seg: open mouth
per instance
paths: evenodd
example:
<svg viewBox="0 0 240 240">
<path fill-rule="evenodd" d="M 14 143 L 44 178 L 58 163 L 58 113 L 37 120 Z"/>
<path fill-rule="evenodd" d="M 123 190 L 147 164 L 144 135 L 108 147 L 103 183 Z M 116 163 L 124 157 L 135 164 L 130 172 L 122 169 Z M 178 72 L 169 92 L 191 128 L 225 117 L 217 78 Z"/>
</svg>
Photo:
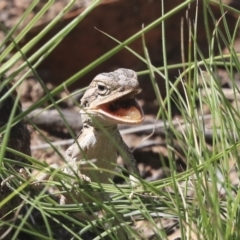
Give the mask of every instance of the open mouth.
<svg viewBox="0 0 240 240">
<path fill-rule="evenodd" d="M 97 111 L 106 116 L 107 116 L 118 123 L 137 124 L 143 123 L 142 122 L 144 118 L 143 112 L 141 108 L 137 102 L 134 98 L 129 98 L 123 97 L 109 103 L 105 103 L 100 105 L 97 107 Z"/>
</svg>

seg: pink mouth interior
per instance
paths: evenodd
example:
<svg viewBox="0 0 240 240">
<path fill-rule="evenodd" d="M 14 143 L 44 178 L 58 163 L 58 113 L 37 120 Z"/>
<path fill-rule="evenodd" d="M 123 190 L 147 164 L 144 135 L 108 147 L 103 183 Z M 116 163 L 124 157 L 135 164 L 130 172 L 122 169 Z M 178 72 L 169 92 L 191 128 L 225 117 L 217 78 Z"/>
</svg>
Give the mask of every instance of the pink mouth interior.
<svg viewBox="0 0 240 240">
<path fill-rule="evenodd" d="M 126 122 L 133 122 L 138 123 L 142 122 L 143 118 L 143 115 L 141 109 L 138 105 L 135 99 L 127 99 L 123 100 L 119 99 L 111 103 L 101 104 L 103 105 L 98 106 L 102 111 L 106 113 L 106 115 L 110 115 L 114 118 L 117 119 L 121 119 Z"/>
</svg>

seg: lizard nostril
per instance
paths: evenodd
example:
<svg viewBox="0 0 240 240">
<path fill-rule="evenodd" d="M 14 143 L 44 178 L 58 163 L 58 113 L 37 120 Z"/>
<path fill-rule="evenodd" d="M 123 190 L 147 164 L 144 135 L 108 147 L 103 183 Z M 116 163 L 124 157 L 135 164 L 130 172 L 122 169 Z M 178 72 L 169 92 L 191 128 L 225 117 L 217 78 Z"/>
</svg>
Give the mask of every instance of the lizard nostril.
<svg viewBox="0 0 240 240">
<path fill-rule="evenodd" d="M 89 106 L 89 102 L 87 100 L 83 100 L 82 102 L 81 100 L 81 106 L 84 107 L 88 107 Z"/>
</svg>

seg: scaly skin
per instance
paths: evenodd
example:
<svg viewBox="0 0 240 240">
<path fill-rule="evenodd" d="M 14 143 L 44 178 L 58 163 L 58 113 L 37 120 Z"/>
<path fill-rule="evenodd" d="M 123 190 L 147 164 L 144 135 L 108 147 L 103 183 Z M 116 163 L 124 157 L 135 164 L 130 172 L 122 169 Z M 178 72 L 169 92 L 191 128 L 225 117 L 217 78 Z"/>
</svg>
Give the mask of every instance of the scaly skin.
<svg viewBox="0 0 240 240">
<path fill-rule="evenodd" d="M 104 183 L 109 183 L 109 179 L 112 179 L 114 170 L 116 166 L 116 161 L 118 154 L 122 157 L 127 167 L 129 172 L 136 176 L 139 176 L 136 160 L 135 160 L 131 151 L 124 142 L 117 128 L 117 124 L 141 124 L 144 118 L 142 110 L 133 97 L 141 91 L 135 71 L 127 69 L 119 69 L 113 72 L 100 74 L 95 77 L 86 91 L 81 100 L 81 112 L 83 124 L 83 128 L 74 144 L 68 148 L 65 155 L 65 159 L 68 165 L 63 172 L 73 175 L 75 171 L 81 177 L 95 182 Z M 68 199 L 63 198 L 62 203 L 70 202 L 68 196 L 64 196 Z M 78 201 L 83 201 L 87 199 L 82 196 L 78 196 Z M 100 169 L 105 169 L 105 171 L 95 170 L 93 165 Z M 131 175 L 133 185 L 137 180 Z"/>
</svg>

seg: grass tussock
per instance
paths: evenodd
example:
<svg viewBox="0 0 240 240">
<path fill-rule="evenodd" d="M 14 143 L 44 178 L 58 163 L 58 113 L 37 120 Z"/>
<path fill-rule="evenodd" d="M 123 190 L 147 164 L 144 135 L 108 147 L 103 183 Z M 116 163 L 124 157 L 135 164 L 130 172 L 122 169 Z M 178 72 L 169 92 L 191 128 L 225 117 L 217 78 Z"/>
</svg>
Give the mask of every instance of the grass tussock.
<svg viewBox="0 0 240 240">
<path fill-rule="evenodd" d="M 74 1 L 70 1 L 63 11 L 50 22 L 38 35 L 23 47 L 19 48 L 19 43 L 51 6 L 50 0 L 24 28 L 21 32 L 17 33 L 19 25 L 36 5 L 38 1 L 34 1 L 15 27 L 5 34 L 5 41 L 0 44 L 0 76 L 6 75 L 5 79 L 0 85 L 0 89 L 14 80 L 17 80 L 0 99 L 0 107 L 16 88 L 21 89 L 21 85 L 29 75 L 34 75 L 46 93 L 39 101 L 34 103 L 26 110 L 16 115 L 20 95 L 16 96 L 12 113 L 7 124 L 0 128 L 2 138 L 0 150 L 1 179 L 15 176 L 5 183 L 11 191 L 0 202 L 1 209 L 16 196 L 20 197 L 21 201 L 10 220 L 1 220 L 0 227 L 12 232 L 11 239 L 21 239 L 21 236 L 29 236 L 33 239 L 102 239 L 106 236 L 110 239 L 119 239 L 119 232 L 125 232 L 132 239 L 138 239 L 140 235 L 144 239 L 168 239 L 168 234 L 178 229 L 183 239 L 240 239 L 239 222 L 239 149 L 240 145 L 239 126 L 239 86 L 236 82 L 235 74 L 240 72 L 239 54 L 234 50 L 234 42 L 238 33 L 238 21 L 231 35 L 224 14 L 226 10 L 239 14 L 236 9 L 232 9 L 217 1 L 206 1 L 205 6 L 206 20 L 214 24 L 215 28 L 213 32 L 208 32 L 208 58 L 204 57 L 198 44 L 197 26 L 198 18 L 197 9 L 195 20 L 189 23 L 189 45 L 188 54 L 181 63 L 173 65 L 168 64 L 165 34 L 166 30 L 165 21 L 173 17 L 180 9 L 185 8 L 193 1 L 187 0 L 169 12 L 164 13 L 157 19 L 122 43 L 110 36 L 118 45 L 52 90 L 49 90 L 39 77 L 35 69 L 55 48 L 67 34 L 93 10 L 102 1 L 94 1 L 91 5 L 31 56 L 26 57 L 31 48 L 70 10 Z M 74 177 L 63 173 L 59 168 L 51 168 L 45 163 L 8 147 L 8 141 L 12 127 L 27 116 L 31 112 L 49 102 L 45 110 L 51 107 L 57 109 L 63 118 L 59 104 L 67 98 L 73 98 L 74 93 L 63 99 L 56 101 L 54 97 L 94 68 L 118 52 L 125 48 L 146 64 L 146 70 L 137 73 L 140 76 L 148 74 L 150 83 L 153 88 L 159 108 L 155 120 L 162 122 L 168 152 L 170 176 L 150 183 L 141 178 L 141 186 L 133 190 L 129 184 L 120 185 L 95 183 L 83 184 L 81 179 L 75 179 L 76 185 L 67 184 Z M 162 33 L 163 66 L 152 66 L 144 34 L 160 25 Z M 92 203 L 79 203 L 76 198 L 75 204 L 60 205 L 57 198 L 61 192 L 77 193 L 77 195 L 85 195 L 94 200 Z M 143 39 L 144 57 L 140 56 L 130 48 L 129 44 L 139 37 Z M 47 173 L 52 176 L 47 181 L 43 180 L 39 187 L 34 187 L 35 175 L 30 175 L 33 170 Z M 232 86 L 227 90 L 220 85 L 218 68 L 225 70 Z M 181 153 L 186 162 L 186 170 L 179 173 L 176 166 L 176 156 Z M 80 216 L 100 211 L 104 212 L 102 219 L 94 218 L 87 221 L 79 221 Z M 156 78 L 157 74 L 165 80 L 166 96 L 163 100 Z M 213 3 L 222 10 L 222 19 L 215 19 L 211 12 L 210 3 Z M 30 172 L 27 179 L 13 168 L 14 163 Z M 6 152 L 12 153 L 27 161 L 19 162 L 5 157 Z M 179 68 L 179 74 L 173 82 L 169 78 L 169 70 Z M 108 193 L 109 197 L 104 202 L 96 200 L 95 195 L 104 193 Z M 173 105 L 177 108 L 179 117 L 174 119 L 172 112 Z M 33 124 L 33 128 L 43 136 L 42 130 Z M 52 145 L 58 155 L 62 155 L 58 147 Z M 224 24 L 224 33 L 219 27 L 219 21 Z M 222 42 L 229 53 L 223 52 Z M 64 120 L 67 128 L 71 131 L 71 126 Z M 48 189 L 55 189 L 50 195 Z M 215 55 L 216 47 L 219 53 Z M 175 147 L 177 142 L 179 152 Z M 119 174 L 128 181 L 127 177 Z M 157 130 L 153 125 L 153 131 Z M 76 195 L 72 195 L 73 200 Z"/>
</svg>

